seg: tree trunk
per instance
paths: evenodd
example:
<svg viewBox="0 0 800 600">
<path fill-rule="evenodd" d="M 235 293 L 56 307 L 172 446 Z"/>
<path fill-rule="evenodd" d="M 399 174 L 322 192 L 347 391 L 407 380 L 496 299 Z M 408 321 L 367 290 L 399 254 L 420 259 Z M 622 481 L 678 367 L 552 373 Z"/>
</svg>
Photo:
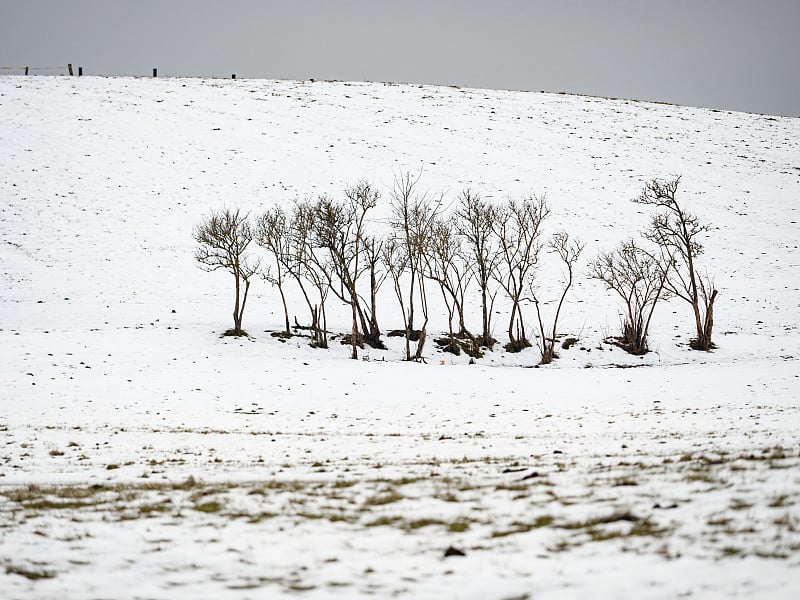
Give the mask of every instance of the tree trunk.
<svg viewBox="0 0 800 600">
<path fill-rule="evenodd" d="M 312 341 L 312 345 L 316 347 L 320 347 L 320 339 L 318 321 L 319 323 L 319 313 L 317 304 L 316 305 L 311 306 L 311 316 L 312 320 L 311 325 L 311 330 L 313 338 Z"/>
<path fill-rule="evenodd" d="M 241 334 L 241 320 L 239 307 L 240 305 L 240 280 L 238 272 L 234 274 L 235 280 L 235 302 L 233 314 L 234 326 L 234 334 L 238 336 Z"/>
<path fill-rule="evenodd" d="M 508 332 L 510 347 L 513 347 L 515 344 L 515 337 L 514 330 L 515 320 L 517 309 L 517 302 L 512 299 L 512 308 L 511 315 L 509 323 Z"/>
<path fill-rule="evenodd" d="M 328 348 L 327 333 L 327 319 L 323 300 L 320 303 L 321 327 L 320 340 L 320 348 L 326 349 Z"/>
<path fill-rule="evenodd" d="M 713 290 L 711 297 L 707 301 L 705 309 L 705 315 L 702 327 L 698 331 L 698 336 L 692 348 L 697 350 L 708 351 L 714 348 L 712 340 L 713 320 L 713 314 L 714 302 L 717 295 L 717 290 Z"/>
<path fill-rule="evenodd" d="M 371 296 L 370 309 L 370 335 L 379 338 L 380 334 L 377 317 L 377 288 L 378 286 L 375 273 L 374 264 L 370 272 L 370 292 Z"/>
<path fill-rule="evenodd" d="M 242 327 L 243 315 L 248 295 L 250 284 L 249 278 L 245 282 L 245 289 L 243 297 L 241 306 L 239 310 L 239 313 L 237 329 L 237 334 L 240 335 L 243 333 Z"/>
<path fill-rule="evenodd" d="M 418 361 L 423 359 L 422 352 L 426 339 L 427 331 L 427 327 L 429 320 L 429 315 L 427 295 L 424 278 L 420 274 L 418 282 L 419 286 L 420 302 L 423 315 L 423 322 L 417 342 L 417 348 L 415 354 L 414 360 Z"/>
<path fill-rule="evenodd" d="M 360 304 L 357 304 L 356 307 L 358 320 L 360 323 L 361 330 L 360 331 L 359 339 L 362 340 L 366 339 L 369 334 L 370 328 L 363 310 Z"/>
<path fill-rule="evenodd" d="M 453 327 L 453 320 L 455 309 L 455 299 L 451 302 L 447 293 L 445 286 L 440 284 L 440 289 L 442 293 L 443 298 L 448 314 L 448 333 L 452 344 L 454 336 Z"/>
<path fill-rule="evenodd" d="M 285 296 L 282 285 L 278 285 L 279 292 L 281 297 L 284 310 L 285 322 L 285 331 L 287 334 L 291 334 L 290 321 L 289 322 L 288 308 Z"/>
<path fill-rule="evenodd" d="M 463 304 L 457 303 L 457 308 L 459 324 L 459 335 L 463 336 L 468 334 L 468 331 L 465 325 Z M 470 337 L 473 337 L 470 333 Z"/>
<path fill-rule="evenodd" d="M 352 319 L 351 342 L 352 348 L 351 355 L 351 359 L 356 360 L 358 359 L 358 313 L 355 297 L 354 289 L 351 293 L 353 298 L 351 302 L 352 312 Z"/>
<path fill-rule="evenodd" d="M 488 346 L 488 316 L 487 312 L 488 310 L 486 296 L 486 290 L 485 286 L 481 289 L 482 297 L 482 345 Z"/>
<path fill-rule="evenodd" d="M 420 331 L 419 340 L 418 338 L 417 347 L 414 358 L 417 361 L 422 359 L 422 353 L 423 349 L 426 339 L 426 335 L 427 319 Z"/>
<path fill-rule="evenodd" d="M 415 272 L 412 268 L 411 273 L 411 280 L 409 296 L 409 306 L 407 322 L 407 333 L 413 330 L 414 314 L 414 299 L 415 285 L 416 277 Z"/>
</svg>

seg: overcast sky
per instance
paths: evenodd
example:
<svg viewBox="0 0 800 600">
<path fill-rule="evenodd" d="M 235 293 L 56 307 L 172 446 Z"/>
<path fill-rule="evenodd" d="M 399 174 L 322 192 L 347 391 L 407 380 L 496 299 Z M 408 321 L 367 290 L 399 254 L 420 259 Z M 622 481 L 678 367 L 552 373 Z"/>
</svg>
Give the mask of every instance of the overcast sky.
<svg viewBox="0 0 800 600">
<path fill-rule="evenodd" d="M 660 101 L 800 117 L 800 0 L 482 0 L 282 0 L 0 0 L 0 67 L 82 65 L 85 74 L 147 75 L 157 66 L 161 77 L 171 75 L 269 78 L 398 81 L 496 88 L 556 91 Z"/>
</svg>

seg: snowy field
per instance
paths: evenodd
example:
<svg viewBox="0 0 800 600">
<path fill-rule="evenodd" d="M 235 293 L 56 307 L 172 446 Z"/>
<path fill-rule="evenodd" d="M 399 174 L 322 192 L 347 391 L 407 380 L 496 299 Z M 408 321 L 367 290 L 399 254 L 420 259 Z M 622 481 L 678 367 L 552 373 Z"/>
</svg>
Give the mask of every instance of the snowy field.
<svg viewBox="0 0 800 600">
<path fill-rule="evenodd" d="M 800 589 L 800 119 L 564 95 L 383 84 L 244 80 L 0 77 L 0 598 L 587 598 L 798 598 Z M 558 331 L 579 340 L 549 367 L 536 369 L 536 349 L 508 355 L 499 345 L 475 365 L 426 345 L 426 364 L 405 363 L 397 340 L 352 362 L 344 345 L 314 351 L 301 336 L 282 341 L 269 334 L 283 325 L 279 297 L 266 283 L 255 281 L 243 320 L 251 338 L 221 338 L 231 323 L 231 276 L 204 273 L 193 260 L 192 227 L 212 209 L 239 206 L 254 213 L 326 192 L 339 198 L 347 185 L 366 178 L 382 191 L 381 219 L 395 175 L 422 170 L 421 186 L 452 201 L 467 187 L 495 201 L 532 192 L 546 195 L 553 212 L 547 231 L 564 228 L 587 243 Z M 683 175 L 678 199 L 711 226 L 703 259 L 718 288 L 714 353 L 690 352 L 690 308 L 676 299 L 658 306 L 652 327 L 650 355 L 637 359 L 602 341 L 618 329 L 618 302 L 586 274 L 586 261 L 646 226 L 648 211 L 631 203 L 647 179 Z M 380 316 L 383 331 L 403 326 L 387 283 Z M 544 291 L 554 298 L 560 272 L 549 262 L 540 271 Z M 331 303 L 330 329 L 347 330 L 347 308 Z M 442 306 L 434 303 L 433 334 L 446 329 Z M 505 310 L 499 306 L 494 335 L 504 342 Z M 307 321 L 295 289 L 290 313 Z M 451 546 L 467 556 L 444 556 Z"/>
</svg>

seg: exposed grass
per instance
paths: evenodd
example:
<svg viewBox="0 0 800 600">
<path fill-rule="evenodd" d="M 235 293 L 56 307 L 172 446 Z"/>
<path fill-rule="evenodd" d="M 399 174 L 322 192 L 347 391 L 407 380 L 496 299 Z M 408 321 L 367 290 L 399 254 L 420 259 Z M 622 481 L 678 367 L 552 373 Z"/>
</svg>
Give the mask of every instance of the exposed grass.
<svg viewBox="0 0 800 600">
<path fill-rule="evenodd" d="M 637 481 L 629 477 L 622 477 L 617 479 L 613 483 L 613 487 L 633 487 L 639 485 Z"/>
<path fill-rule="evenodd" d="M 720 465 L 725 464 L 729 461 L 722 456 L 712 457 L 704 455 L 698 457 L 699 461 L 706 465 Z"/>
<path fill-rule="evenodd" d="M 355 521 L 355 519 L 346 515 L 341 512 L 312 512 L 302 511 L 295 514 L 302 519 L 315 520 L 325 520 L 332 523 L 341 522 L 346 522 L 350 523 Z"/>
<path fill-rule="evenodd" d="M 586 535 L 591 542 L 600 542 L 618 539 L 627 539 L 637 537 L 645 537 L 660 538 L 671 531 L 667 528 L 658 526 L 648 518 L 640 518 L 628 512 L 618 512 L 608 515 L 585 520 L 558 524 L 556 527 Z M 563 551 L 575 545 L 580 545 L 580 541 L 571 541 L 563 540 L 553 551 Z M 619 523 L 630 523 L 629 527 L 619 527 Z"/>
<path fill-rule="evenodd" d="M 495 491 L 510 491 L 517 492 L 528 491 L 529 487 L 527 484 L 521 483 L 512 483 L 508 484 L 500 484 L 495 486 Z"/>
<path fill-rule="evenodd" d="M 633 526 L 628 533 L 628 536 L 660 537 L 669 532 L 669 529 L 665 527 L 660 527 L 648 519 L 645 519 L 633 525 Z"/>
<path fill-rule="evenodd" d="M 170 499 L 166 499 L 160 502 L 140 505 L 138 508 L 138 512 L 142 515 L 158 514 L 170 511 L 174 508 Z"/>
<path fill-rule="evenodd" d="M 460 501 L 460 498 L 451 490 L 447 490 L 442 492 L 436 493 L 433 497 L 439 500 L 450 503 L 456 503 Z"/>
<path fill-rule="evenodd" d="M 538 517 L 532 522 L 513 522 L 510 529 L 501 530 L 492 532 L 491 537 L 494 538 L 500 538 L 521 533 L 526 533 L 539 528 L 550 526 L 554 521 L 553 517 L 549 515 L 543 515 Z"/>
<path fill-rule="evenodd" d="M 287 584 L 287 589 L 291 591 L 298 592 L 303 592 L 315 590 L 317 586 L 310 584 L 306 585 L 298 583 Z"/>
<path fill-rule="evenodd" d="M 218 501 L 210 501 L 203 503 L 195 504 L 193 508 L 198 512 L 207 513 L 216 513 L 221 510 L 222 506 Z"/>
<path fill-rule="evenodd" d="M 789 513 L 787 513 L 773 520 L 773 524 L 791 533 L 795 533 L 800 530 L 800 518 L 795 517 Z"/>
<path fill-rule="evenodd" d="M 403 520 L 399 517 L 393 516 L 382 516 L 366 523 L 365 522 L 365 527 L 391 526 Z"/>
<path fill-rule="evenodd" d="M 468 530 L 470 526 L 469 522 L 463 521 L 456 521 L 451 523 L 448 527 L 448 531 L 451 533 L 461 533 Z"/>
<path fill-rule="evenodd" d="M 307 472 L 307 465 L 327 467 L 329 478 L 265 479 L 250 482 L 150 481 L 72 486 L 32 486 L 0 490 L 0 505 L 6 499 L 4 511 L 12 515 L 22 510 L 18 518 L 50 518 L 44 511 L 65 511 L 52 517 L 77 521 L 155 519 L 179 526 L 181 514 L 204 513 L 204 519 L 220 527 L 237 519 L 242 526 L 278 519 L 264 528 L 284 530 L 301 523 L 310 528 L 332 528 L 337 522 L 356 534 L 361 528 L 390 527 L 401 534 L 441 537 L 468 532 L 471 543 L 491 549 L 504 538 L 546 528 L 549 550 L 566 551 L 589 543 L 617 540 L 621 549 L 656 552 L 655 545 L 672 548 L 672 535 L 690 535 L 704 542 L 716 558 L 763 554 L 771 559 L 792 554 L 800 524 L 787 510 L 796 504 L 792 485 L 756 496 L 732 470 L 735 465 L 755 474 L 766 474 L 773 463 L 796 466 L 796 461 L 776 457 L 785 455 L 771 447 L 743 457 L 741 453 L 727 456 L 712 449 L 698 449 L 685 460 L 672 453 L 671 459 L 610 456 L 595 465 L 542 456 L 536 470 L 549 476 L 543 488 L 544 477 L 520 480 L 531 468 L 528 461 L 513 457 L 465 458 L 461 460 L 427 459 L 405 466 L 400 477 L 390 460 L 380 472 L 371 471 L 372 463 L 341 463 L 341 459 L 292 463 L 291 468 Z M 689 534 L 681 512 L 649 510 L 678 507 L 664 505 L 662 491 L 653 489 L 650 469 L 655 469 L 665 484 L 674 483 L 699 495 L 697 530 Z M 723 483 L 727 506 L 704 507 L 702 497 L 712 486 L 689 486 L 686 482 Z M 458 502 L 458 517 L 426 516 L 429 502 Z M 560 511 L 559 505 L 575 504 L 578 517 L 535 515 L 540 511 Z M 616 486 L 643 486 L 623 493 L 632 509 L 613 511 L 622 491 Z M 753 506 L 783 509 L 761 514 L 743 511 Z M 765 539 L 776 534 L 784 539 L 773 548 Z M 564 476 L 552 471 L 553 465 L 565 470 Z M 681 501 L 681 507 L 695 501 L 694 497 Z M 501 512 L 496 511 L 497 500 L 506 508 Z M 405 499 L 399 506 L 380 509 Z"/>
<path fill-rule="evenodd" d="M 13 574 L 22 576 L 32 581 L 44 579 L 50 579 L 56 576 L 55 572 L 42 569 L 36 569 L 12 565 L 6 566 L 6 574 Z"/>
<path fill-rule="evenodd" d="M 40 500 L 47 497 L 53 497 L 65 499 L 82 499 L 91 497 L 105 490 L 102 486 L 55 486 L 41 487 L 33 485 L 22 488 L 4 490 L 0 495 L 4 496 L 13 502 L 19 503 L 23 503 L 36 500 Z"/>
<path fill-rule="evenodd" d="M 419 519 L 408 522 L 406 526 L 407 529 L 412 530 L 420 529 L 426 527 L 436 525 L 445 525 L 446 523 L 439 519 L 427 518 Z"/>
<path fill-rule="evenodd" d="M 248 523 L 253 524 L 257 524 L 262 522 L 273 518 L 277 516 L 275 513 L 265 512 L 261 512 L 253 514 L 248 514 L 242 515 L 246 518 Z"/>
<path fill-rule="evenodd" d="M 786 501 L 790 498 L 786 495 L 782 494 L 783 495 L 776 496 L 767 506 L 773 508 L 778 508 L 788 506 L 792 504 Z"/>
<path fill-rule="evenodd" d="M 714 483 L 715 480 L 710 472 L 705 470 L 696 470 L 692 471 L 685 476 L 685 480 L 689 482 L 693 482 Z"/>
<path fill-rule="evenodd" d="M 770 551 L 758 550 L 754 552 L 755 557 L 756 556 L 763 559 L 768 559 L 785 560 L 790 558 L 790 554 L 786 552 L 777 551 Z"/>
<path fill-rule="evenodd" d="M 583 521 L 565 522 L 558 525 L 559 528 L 570 530 L 587 529 L 602 525 L 624 521 L 635 523 L 642 520 L 626 510 L 621 512 L 615 512 L 608 515 L 593 518 Z"/>
<path fill-rule="evenodd" d="M 196 491 L 189 495 L 189 500 L 195 503 L 209 496 L 226 494 L 230 490 L 230 486 L 221 486 L 216 484 L 213 486 L 200 488 Z"/>
<path fill-rule="evenodd" d="M 372 481 L 375 483 L 382 483 L 394 486 L 400 486 L 409 485 L 429 480 L 429 477 L 425 476 L 411 477 L 406 476 L 394 479 L 384 478 L 379 478 Z"/>
<path fill-rule="evenodd" d="M 364 501 L 364 506 L 378 506 L 390 504 L 401 500 L 405 497 L 394 490 L 389 491 L 371 496 Z"/>
<path fill-rule="evenodd" d="M 589 528 L 586 533 L 590 536 L 591 541 L 596 542 L 608 541 L 609 540 L 624 537 L 624 533 L 618 530 L 609 530 L 593 528 Z"/>
<path fill-rule="evenodd" d="M 334 482 L 333 486 L 335 489 L 339 489 L 348 488 L 356 485 L 357 481 L 353 480 L 338 480 Z"/>
<path fill-rule="evenodd" d="M 98 502 L 64 501 L 57 501 L 46 499 L 41 499 L 39 500 L 24 502 L 23 506 L 25 509 L 38 511 L 49 510 L 72 510 L 90 507 L 95 507 L 100 503 Z"/>
<path fill-rule="evenodd" d="M 752 503 L 746 501 L 738 498 L 734 498 L 731 502 L 730 506 L 731 510 L 743 510 L 753 507 Z"/>
</svg>

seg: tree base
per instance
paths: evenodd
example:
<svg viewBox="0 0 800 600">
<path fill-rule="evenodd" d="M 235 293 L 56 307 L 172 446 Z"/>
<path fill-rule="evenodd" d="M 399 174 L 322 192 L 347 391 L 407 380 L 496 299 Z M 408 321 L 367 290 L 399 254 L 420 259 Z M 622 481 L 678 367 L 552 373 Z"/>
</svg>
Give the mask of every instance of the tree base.
<svg viewBox="0 0 800 600">
<path fill-rule="evenodd" d="M 712 342 L 702 343 L 695 338 L 690 340 L 690 349 L 698 351 L 705 351 L 709 352 L 717 348 L 716 344 Z"/>
<path fill-rule="evenodd" d="M 529 340 L 525 339 L 521 339 L 519 340 L 515 340 L 505 344 L 504 348 L 507 352 L 512 353 L 518 353 L 532 346 Z"/>
<path fill-rule="evenodd" d="M 567 337 L 563 342 L 560 347 L 565 350 L 568 350 L 579 341 L 578 338 L 572 337 Z"/>
<path fill-rule="evenodd" d="M 606 338 L 604 342 L 618 347 L 630 354 L 636 356 L 642 356 L 646 354 L 650 351 L 646 342 L 640 343 L 632 342 L 621 336 Z"/>
<path fill-rule="evenodd" d="M 244 330 L 227 329 L 222 335 L 222 337 L 249 337 L 249 334 Z"/>
<path fill-rule="evenodd" d="M 397 330 L 392 330 L 387 333 L 387 337 L 406 337 L 406 329 L 395 329 Z M 416 342 L 420 339 L 421 335 L 421 330 L 417 330 L 411 329 L 408 337 L 409 341 Z"/>
<path fill-rule="evenodd" d="M 353 338 L 352 334 L 345 334 L 341 339 L 340 344 L 348 346 L 352 346 L 353 342 Z M 362 334 L 357 334 L 356 339 L 356 346 L 361 349 L 364 349 L 364 340 Z"/>
<path fill-rule="evenodd" d="M 463 352 L 472 359 L 479 359 L 483 357 L 483 353 L 479 350 L 473 348 L 473 344 L 469 341 L 462 340 L 455 337 L 443 337 L 434 340 L 434 344 L 441 350 L 458 356 Z"/>
<path fill-rule="evenodd" d="M 386 350 L 387 348 L 384 343 L 380 338 L 379 332 L 377 335 L 368 334 L 363 336 L 363 340 L 367 345 L 373 349 L 378 350 Z"/>
</svg>

